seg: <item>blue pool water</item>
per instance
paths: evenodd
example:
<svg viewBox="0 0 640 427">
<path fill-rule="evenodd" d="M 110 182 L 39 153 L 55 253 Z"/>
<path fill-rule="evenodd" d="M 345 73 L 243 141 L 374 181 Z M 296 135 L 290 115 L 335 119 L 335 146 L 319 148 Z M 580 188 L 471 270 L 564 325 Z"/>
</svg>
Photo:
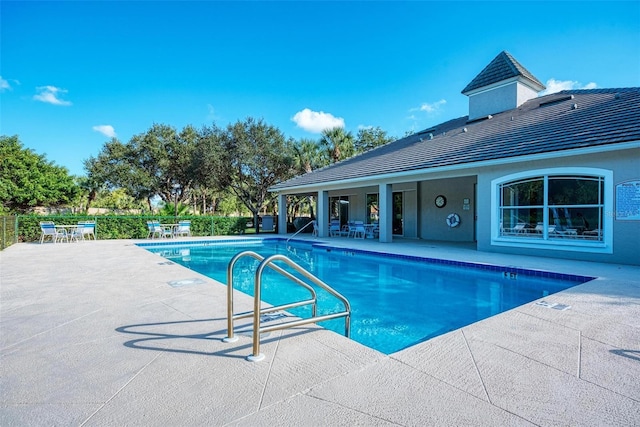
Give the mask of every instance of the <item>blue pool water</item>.
<svg viewBox="0 0 640 427">
<path fill-rule="evenodd" d="M 529 271 L 507 267 L 491 266 L 393 255 L 389 256 L 304 242 L 286 242 L 280 239 L 260 240 L 181 245 L 175 243 L 158 245 L 140 244 L 144 248 L 225 284 L 229 260 L 240 251 L 252 250 L 265 257 L 278 253 L 286 255 L 346 297 L 352 306 L 351 339 L 388 354 L 415 344 L 592 279 L 588 277 Z M 267 268 L 263 277 L 262 300 L 275 305 L 308 298 L 309 293 Z M 234 270 L 234 288 L 253 296 L 254 273 L 258 263 L 254 258 L 245 257 L 238 262 Z M 318 314 L 343 310 L 342 303 L 319 289 Z M 326 328 L 344 334 L 344 319 L 338 319 L 319 323 Z M 291 309 L 292 314 L 302 317 L 310 317 L 310 307 Z"/>
</svg>

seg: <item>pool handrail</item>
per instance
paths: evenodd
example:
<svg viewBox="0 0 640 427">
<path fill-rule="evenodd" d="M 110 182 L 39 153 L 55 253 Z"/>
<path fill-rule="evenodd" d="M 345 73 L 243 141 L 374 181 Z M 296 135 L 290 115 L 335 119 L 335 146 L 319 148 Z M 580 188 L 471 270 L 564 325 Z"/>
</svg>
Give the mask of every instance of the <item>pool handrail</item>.
<svg viewBox="0 0 640 427">
<path fill-rule="evenodd" d="M 286 244 L 288 248 L 288 242 L 310 225 L 313 225 L 315 221 L 314 219 L 306 224 L 298 230 L 291 236 L 286 240 L 285 244 Z"/>
<path fill-rule="evenodd" d="M 266 258 L 252 251 L 246 251 L 238 254 L 231 259 L 227 271 L 227 308 L 228 336 L 222 340 L 226 342 L 235 342 L 238 338 L 234 336 L 233 321 L 242 318 L 253 317 L 253 353 L 246 358 L 251 361 L 261 361 L 265 356 L 260 353 L 260 333 L 267 332 L 343 317 L 345 318 L 345 336 L 350 337 L 350 323 L 351 309 L 349 301 L 341 294 L 286 256 L 278 254 L 272 255 Z M 311 299 L 261 309 L 261 293 L 262 275 L 267 266 L 310 291 L 312 295 Z M 250 256 L 261 261 L 255 273 L 254 290 L 254 308 L 252 312 L 233 314 L 233 267 L 238 260 L 246 256 Z M 305 282 L 273 263 L 276 261 L 282 261 L 310 281 L 335 297 L 343 303 L 345 310 L 341 312 L 327 314 L 321 316 L 317 316 L 317 298 L 315 290 Z M 304 305 L 312 305 L 312 317 L 282 323 L 266 327 L 260 327 L 260 314 L 296 307 Z"/>
<path fill-rule="evenodd" d="M 227 270 L 227 326 L 228 332 L 227 337 L 222 340 L 225 342 L 235 342 L 237 339 L 234 334 L 234 326 L 233 321 L 239 319 L 247 318 L 253 316 L 253 311 L 235 314 L 233 312 L 233 269 L 237 261 L 246 256 L 250 256 L 259 261 L 263 261 L 265 257 L 253 251 L 245 251 L 237 254 L 230 260 Z M 261 309 L 261 314 L 299 306 L 312 304 L 312 315 L 315 316 L 317 312 L 316 302 L 317 298 L 316 292 L 313 288 L 280 267 L 276 265 L 269 266 L 279 273 L 297 282 L 311 292 L 311 299 L 300 302 L 265 308 Z"/>
</svg>

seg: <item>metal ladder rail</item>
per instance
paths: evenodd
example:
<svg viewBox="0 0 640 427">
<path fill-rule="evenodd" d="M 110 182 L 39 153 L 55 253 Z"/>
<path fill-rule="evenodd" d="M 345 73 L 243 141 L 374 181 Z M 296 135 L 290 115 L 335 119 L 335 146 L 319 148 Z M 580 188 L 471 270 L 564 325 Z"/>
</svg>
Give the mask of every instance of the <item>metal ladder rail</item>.
<svg viewBox="0 0 640 427">
<path fill-rule="evenodd" d="M 246 358 L 251 361 L 261 361 L 265 356 L 260 353 L 260 333 L 290 328 L 307 324 L 343 317 L 345 318 L 345 336 L 350 337 L 350 323 L 351 309 L 350 304 L 345 297 L 318 278 L 310 273 L 306 270 L 284 255 L 276 254 L 262 260 L 255 273 L 254 301 L 253 322 L 253 353 Z M 272 267 L 274 261 L 280 261 L 284 262 L 306 278 L 338 299 L 343 303 L 345 310 L 342 312 L 333 313 L 319 316 L 315 315 L 309 318 L 291 321 L 262 328 L 260 325 L 260 301 L 261 289 L 262 275 L 266 267 Z"/>
<path fill-rule="evenodd" d="M 304 230 L 304 229 L 313 224 L 315 220 L 312 220 L 306 224 L 299 230 L 297 231 L 291 236 L 286 240 L 286 244 L 288 248 L 288 245 L 289 241 Z"/>
<path fill-rule="evenodd" d="M 228 264 L 227 273 L 227 336 L 222 340 L 225 342 L 234 342 L 239 339 L 234 335 L 234 321 L 238 319 L 248 318 L 253 316 L 254 312 L 250 311 L 242 313 L 234 314 L 233 309 L 233 269 L 238 260 L 248 255 L 261 262 L 266 258 L 261 255 L 252 251 L 245 251 L 235 255 Z M 311 299 L 281 305 L 263 308 L 259 310 L 259 314 L 263 314 L 280 310 L 284 310 L 306 305 L 312 305 L 312 316 L 317 316 L 317 296 L 315 290 L 310 286 L 280 267 L 274 264 L 270 264 L 269 267 L 284 276 L 292 280 L 309 291 L 311 295 Z"/>
</svg>

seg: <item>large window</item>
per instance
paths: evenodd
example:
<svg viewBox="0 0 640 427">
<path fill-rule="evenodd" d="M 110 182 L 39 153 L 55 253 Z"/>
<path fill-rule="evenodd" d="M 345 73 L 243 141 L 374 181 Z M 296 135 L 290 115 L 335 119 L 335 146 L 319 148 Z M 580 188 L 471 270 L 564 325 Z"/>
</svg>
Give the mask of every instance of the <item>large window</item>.
<svg viewBox="0 0 640 427">
<path fill-rule="evenodd" d="M 497 206 L 497 237 L 504 240 L 580 245 L 585 246 L 605 243 L 609 237 L 605 231 L 611 232 L 606 223 L 612 221 L 605 217 L 606 174 L 571 173 L 558 174 L 548 172 L 526 176 L 520 175 L 500 181 L 494 181 Z M 580 171 L 576 169 L 571 172 Z"/>
</svg>

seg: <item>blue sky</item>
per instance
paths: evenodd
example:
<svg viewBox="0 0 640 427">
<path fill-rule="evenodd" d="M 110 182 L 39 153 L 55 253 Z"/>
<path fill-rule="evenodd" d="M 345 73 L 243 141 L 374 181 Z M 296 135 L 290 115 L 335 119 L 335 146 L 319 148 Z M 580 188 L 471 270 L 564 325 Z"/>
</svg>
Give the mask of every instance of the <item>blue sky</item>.
<svg viewBox="0 0 640 427">
<path fill-rule="evenodd" d="M 216 124 L 220 127 L 249 117 L 262 118 L 289 137 L 318 139 L 322 127 L 339 125 L 356 134 L 360 127 L 378 126 L 397 137 L 467 114 L 467 98 L 459 92 L 498 54 L 505 49 L 552 91 L 570 88 L 604 88 L 640 86 L 640 2 L 540 1 L 463 2 L 303 1 L 270 2 L 173 1 L 44 1 L 0 1 L 0 135 L 18 135 L 24 146 L 69 169 L 71 174 L 84 175 L 83 160 L 98 153 L 112 135 L 125 142 L 159 122 L 178 128 Z"/>
</svg>

